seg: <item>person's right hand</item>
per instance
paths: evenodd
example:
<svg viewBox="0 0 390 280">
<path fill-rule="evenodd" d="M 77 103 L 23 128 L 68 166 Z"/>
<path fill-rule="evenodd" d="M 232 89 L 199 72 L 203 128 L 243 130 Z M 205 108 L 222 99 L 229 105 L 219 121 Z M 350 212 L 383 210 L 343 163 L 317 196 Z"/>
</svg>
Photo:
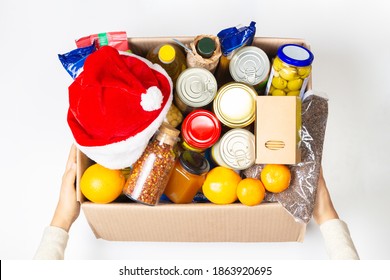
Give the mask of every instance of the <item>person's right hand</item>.
<svg viewBox="0 0 390 280">
<path fill-rule="evenodd" d="M 322 167 L 321 167 L 319 179 L 317 189 L 315 206 L 313 212 L 313 217 L 317 224 L 320 225 L 326 221 L 332 219 L 337 219 L 339 218 L 337 213 L 334 207 L 328 190 L 326 184 L 323 174 L 323 172 Z"/>
<path fill-rule="evenodd" d="M 76 195 L 75 183 L 76 175 L 76 149 L 75 145 L 72 145 L 69 155 L 67 163 L 65 172 L 62 178 L 62 183 L 60 191 L 60 195 L 59 200 L 50 226 L 56 226 L 62 228 L 68 232 L 71 226 L 76 219 L 79 215 L 80 211 L 80 204 L 77 200 Z"/>
</svg>

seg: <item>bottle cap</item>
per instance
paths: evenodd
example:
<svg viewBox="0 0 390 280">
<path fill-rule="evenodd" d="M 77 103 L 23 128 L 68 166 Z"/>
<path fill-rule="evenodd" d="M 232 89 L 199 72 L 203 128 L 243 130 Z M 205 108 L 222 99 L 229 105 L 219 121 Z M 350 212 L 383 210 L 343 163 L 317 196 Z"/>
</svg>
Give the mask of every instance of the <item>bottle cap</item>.
<svg viewBox="0 0 390 280">
<path fill-rule="evenodd" d="M 300 45 L 292 44 L 286 44 L 281 46 L 280 46 L 277 52 L 278 57 L 284 62 L 293 66 L 299 67 L 310 66 L 314 58 L 314 56 L 311 51 L 304 47 Z"/>
<path fill-rule="evenodd" d="M 220 136 L 221 132 L 221 123 L 213 113 L 207 110 L 199 109 L 193 111 L 183 120 L 182 127 L 181 131 L 183 139 L 189 145 L 195 148 L 202 149 L 206 149 L 210 147 L 216 143 Z"/>
<path fill-rule="evenodd" d="M 206 173 L 210 170 L 210 166 L 208 162 L 205 157 L 201 154 L 193 151 L 190 151 L 186 150 L 181 154 L 179 159 L 180 163 L 184 169 L 192 174 L 199 175 Z"/>
<path fill-rule="evenodd" d="M 164 45 L 159 49 L 158 56 L 159 58 L 162 63 L 168 64 L 172 62 L 175 58 L 176 54 L 176 52 L 173 46 L 169 45 Z"/>
<path fill-rule="evenodd" d="M 215 41 L 212 39 L 208 37 L 205 37 L 198 41 L 196 48 L 198 53 L 204 58 L 210 58 L 213 54 L 216 48 Z"/>
</svg>

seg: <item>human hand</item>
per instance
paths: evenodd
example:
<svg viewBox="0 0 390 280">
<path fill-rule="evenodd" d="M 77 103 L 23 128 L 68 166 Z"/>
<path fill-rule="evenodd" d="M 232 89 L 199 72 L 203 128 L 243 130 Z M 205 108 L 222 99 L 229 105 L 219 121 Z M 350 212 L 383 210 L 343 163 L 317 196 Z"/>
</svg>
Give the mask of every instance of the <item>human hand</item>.
<svg viewBox="0 0 390 280">
<path fill-rule="evenodd" d="M 313 217 L 317 224 L 320 225 L 326 221 L 332 219 L 337 219 L 339 218 L 337 213 L 334 207 L 328 190 L 326 184 L 323 174 L 323 171 L 321 166 L 316 196 L 316 200 L 313 212 Z"/>
<path fill-rule="evenodd" d="M 67 163 L 65 172 L 62 178 L 62 183 L 60 191 L 60 195 L 59 199 L 51 224 L 52 226 L 56 226 L 62 228 L 68 232 L 70 228 L 74 221 L 78 218 L 80 211 L 80 203 L 77 201 L 76 196 L 75 182 L 76 176 L 76 149 L 75 145 L 72 145 L 69 155 Z"/>
</svg>

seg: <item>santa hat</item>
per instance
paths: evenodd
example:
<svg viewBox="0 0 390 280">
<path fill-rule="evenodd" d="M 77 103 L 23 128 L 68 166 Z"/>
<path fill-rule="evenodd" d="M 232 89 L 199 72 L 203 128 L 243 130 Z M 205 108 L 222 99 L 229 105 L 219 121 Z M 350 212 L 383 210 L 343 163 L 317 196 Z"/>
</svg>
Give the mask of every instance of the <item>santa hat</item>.
<svg viewBox="0 0 390 280">
<path fill-rule="evenodd" d="M 69 87 L 69 98 L 68 123 L 79 149 L 91 159 L 107 168 L 119 169 L 131 166 L 141 155 L 150 139 L 161 125 L 172 103 L 172 82 L 165 70 L 160 66 L 136 55 L 125 52 L 119 52 L 110 46 L 105 46 L 88 56 L 85 62 L 83 71 Z"/>
</svg>

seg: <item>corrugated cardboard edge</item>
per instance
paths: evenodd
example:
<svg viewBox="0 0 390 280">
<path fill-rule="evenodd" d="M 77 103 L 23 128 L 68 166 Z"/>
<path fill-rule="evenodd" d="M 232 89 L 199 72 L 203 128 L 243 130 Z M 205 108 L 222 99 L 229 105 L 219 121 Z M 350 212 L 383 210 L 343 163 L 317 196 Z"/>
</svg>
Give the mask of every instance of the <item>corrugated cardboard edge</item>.
<svg viewBox="0 0 390 280">
<path fill-rule="evenodd" d="M 180 205 L 170 204 L 162 204 L 152 207 L 130 202 L 126 203 L 96 204 L 85 202 L 82 206 L 83 210 L 94 233 L 97 238 L 114 241 L 194 242 L 286 242 L 290 241 L 303 242 L 306 226 L 301 223 L 297 223 L 291 215 L 278 203 L 265 203 L 258 206 L 250 207 L 237 203 L 229 205 L 217 205 L 209 203 Z"/>
</svg>

